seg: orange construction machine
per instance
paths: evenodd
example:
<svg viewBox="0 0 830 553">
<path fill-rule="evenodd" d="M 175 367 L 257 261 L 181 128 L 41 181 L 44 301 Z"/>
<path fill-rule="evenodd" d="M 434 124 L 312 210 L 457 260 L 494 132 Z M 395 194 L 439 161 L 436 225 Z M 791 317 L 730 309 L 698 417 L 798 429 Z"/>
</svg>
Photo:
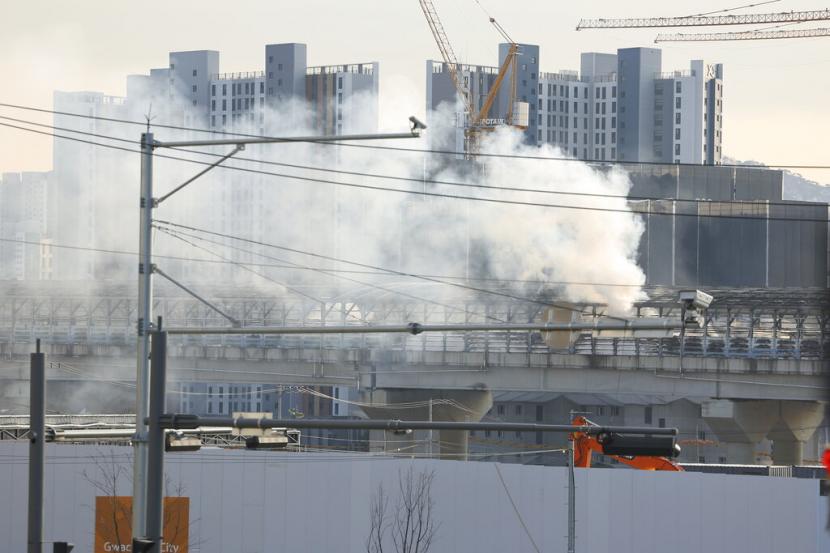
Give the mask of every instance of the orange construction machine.
<svg viewBox="0 0 830 553">
<path fill-rule="evenodd" d="M 671 460 L 679 455 L 680 449 L 673 436 L 635 436 L 610 433 L 593 435 L 577 431 L 569 434 L 569 440 L 573 441 L 574 455 L 574 467 L 587 468 L 591 466 L 591 456 L 593 452 L 608 456 L 622 463 L 641 470 L 683 471 L 683 468 Z M 598 426 L 582 416 L 576 416 L 571 423 L 577 427 Z"/>
</svg>

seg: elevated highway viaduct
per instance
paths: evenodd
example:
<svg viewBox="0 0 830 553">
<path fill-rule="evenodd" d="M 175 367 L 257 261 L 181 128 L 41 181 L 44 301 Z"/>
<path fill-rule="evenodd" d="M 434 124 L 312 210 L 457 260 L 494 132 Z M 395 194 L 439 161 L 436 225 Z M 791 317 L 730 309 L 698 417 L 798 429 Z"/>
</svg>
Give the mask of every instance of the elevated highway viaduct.
<svg viewBox="0 0 830 553">
<path fill-rule="evenodd" d="M 828 308 L 822 291 L 730 291 L 711 291 L 716 298 L 700 328 L 689 329 L 681 350 L 678 337 L 645 337 L 596 335 L 554 336 L 533 332 L 442 333 L 433 335 L 265 336 L 250 335 L 170 337 L 170 377 L 172 384 L 246 383 L 268 385 L 344 386 L 358 388 L 369 403 L 380 397 L 383 403 L 420 401 L 439 395 L 455 399 L 462 409 L 443 408 L 432 416 L 450 419 L 480 417 L 490 409 L 493 392 L 543 392 L 608 395 L 624 403 L 627 397 L 684 398 L 701 404 L 705 422 L 726 441 L 756 442 L 766 436 L 775 441 L 776 462 L 799 462 L 800 444 L 821 424 L 828 351 Z M 91 293 L 85 296 L 8 295 L 0 303 L 0 395 L 13 406 L 26 403 L 28 374 L 27 357 L 39 337 L 49 357 L 49 377 L 55 390 L 95 399 L 131 404 L 135 369 L 135 302 L 125 295 Z M 492 317 L 508 322 L 527 322 L 563 316 L 542 305 L 520 302 L 495 303 L 466 298 L 454 308 L 400 301 L 334 301 L 318 304 L 279 298 L 265 300 L 238 294 L 228 297 L 218 292 L 210 297 L 247 326 L 354 324 L 398 324 L 402 322 L 477 322 Z M 169 326 L 215 327 L 226 322 L 193 299 L 173 294 L 157 296 L 155 310 Z M 673 290 L 650 290 L 651 299 L 637 305 L 635 317 L 679 317 Z M 586 305 L 567 315 L 572 320 L 591 320 L 601 316 L 601 307 Z M 380 406 L 363 408 L 372 417 L 401 416 Z M 425 418 L 425 414 L 413 409 L 408 418 Z M 459 449 L 465 437 L 455 437 Z"/>
</svg>

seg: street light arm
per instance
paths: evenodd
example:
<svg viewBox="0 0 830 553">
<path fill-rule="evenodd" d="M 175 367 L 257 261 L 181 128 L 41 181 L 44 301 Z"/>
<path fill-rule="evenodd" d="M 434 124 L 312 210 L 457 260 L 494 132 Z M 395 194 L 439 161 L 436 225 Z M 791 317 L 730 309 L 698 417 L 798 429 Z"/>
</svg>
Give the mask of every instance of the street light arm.
<svg viewBox="0 0 830 553">
<path fill-rule="evenodd" d="M 193 297 L 225 318 L 230 321 L 234 328 L 237 328 L 241 326 L 241 322 L 223 311 L 215 305 L 199 295 L 184 285 L 167 274 L 155 265 L 153 267 L 153 271 L 163 277 L 167 280 Z"/>
<path fill-rule="evenodd" d="M 195 175 L 166 194 L 155 200 L 154 203 L 156 207 L 161 203 L 179 191 L 211 170 L 215 168 L 239 152 L 244 150 L 245 148 L 244 144 L 237 144 L 233 150 Z"/>
</svg>

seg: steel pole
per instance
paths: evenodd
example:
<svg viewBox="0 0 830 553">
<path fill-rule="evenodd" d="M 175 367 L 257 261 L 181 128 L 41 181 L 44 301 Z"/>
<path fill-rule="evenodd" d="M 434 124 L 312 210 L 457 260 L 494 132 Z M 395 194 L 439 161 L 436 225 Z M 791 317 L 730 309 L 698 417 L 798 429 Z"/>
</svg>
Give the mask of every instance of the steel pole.
<svg viewBox="0 0 830 553">
<path fill-rule="evenodd" d="M 162 525 L 164 469 L 164 443 L 165 431 L 160 425 L 160 417 L 164 413 L 165 403 L 166 371 L 166 352 L 167 336 L 165 332 L 158 330 L 151 333 L 151 354 L 152 358 L 151 365 L 150 396 L 148 434 L 148 457 L 146 519 L 146 537 L 155 543 L 148 553 L 161 553 L 163 525 Z"/>
<path fill-rule="evenodd" d="M 567 553 L 575 553 L 575 470 L 574 466 L 575 458 L 575 444 L 572 440 L 569 455 L 568 484 L 568 516 Z"/>
<path fill-rule="evenodd" d="M 38 339 L 35 353 L 30 354 L 30 430 L 28 501 L 28 553 L 42 553 L 43 533 L 43 501 L 45 410 L 45 354 L 40 352 L 40 340 Z"/>
<path fill-rule="evenodd" d="M 152 318 L 152 219 L 154 202 L 153 197 L 153 155 L 154 141 L 152 133 L 148 132 L 141 135 L 141 175 L 138 286 L 136 397 L 136 432 L 133 439 L 134 459 L 132 515 L 132 537 L 137 538 L 145 537 L 146 533 L 147 452 L 147 425 L 145 421 L 149 406 L 149 334 Z"/>
</svg>

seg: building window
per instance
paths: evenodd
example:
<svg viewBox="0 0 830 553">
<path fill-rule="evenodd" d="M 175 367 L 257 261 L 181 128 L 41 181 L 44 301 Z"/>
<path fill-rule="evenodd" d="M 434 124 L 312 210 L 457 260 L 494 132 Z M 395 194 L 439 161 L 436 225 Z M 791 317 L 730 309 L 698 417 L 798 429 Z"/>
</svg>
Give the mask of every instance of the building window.
<svg viewBox="0 0 830 553">
<path fill-rule="evenodd" d="M 193 77 L 196 77 L 197 75 L 197 70 L 195 69 L 193 69 L 192 74 Z"/>
<path fill-rule="evenodd" d="M 650 406 L 646 406 L 648 407 L 645 407 L 644 419 L 644 423 L 647 424 L 652 424 L 652 407 Z"/>
<path fill-rule="evenodd" d="M 260 82 L 260 91 L 259 89 L 260 94 L 263 94 L 264 92 L 264 82 Z"/>
<path fill-rule="evenodd" d="M 212 85 L 211 86 L 211 95 L 214 96 L 216 95 L 216 85 L 214 84 Z"/>
<path fill-rule="evenodd" d="M 612 113 L 616 113 L 617 109 L 617 104 L 616 102 L 612 102 L 611 105 L 611 111 Z"/>
<path fill-rule="evenodd" d="M 659 428 L 665 428 L 666 426 L 666 422 L 665 418 L 661 418 L 658 420 L 658 424 Z"/>
<path fill-rule="evenodd" d="M 698 461 L 698 462 L 702 464 L 706 462 L 705 457 L 706 456 L 699 456 Z"/>
<path fill-rule="evenodd" d="M 283 69 L 283 65 L 284 64 L 280 63 L 278 65 L 278 71 L 282 71 Z"/>
<path fill-rule="evenodd" d="M 704 440 L 706 439 L 706 435 L 705 431 L 701 430 L 699 430 L 698 433 L 698 439 L 700 440 Z"/>
<path fill-rule="evenodd" d="M 209 414 L 213 413 L 212 412 L 213 405 L 212 402 L 208 402 L 207 409 L 207 413 Z"/>
<path fill-rule="evenodd" d="M 522 406 L 521 404 L 517 404 L 515 407 L 515 415 L 517 416 L 521 416 L 522 414 Z"/>
<path fill-rule="evenodd" d="M 500 415 L 504 415 L 505 411 L 505 408 L 503 404 L 501 404 L 497 406 L 497 414 Z"/>
<path fill-rule="evenodd" d="M 610 412 L 611 416 L 619 416 L 620 414 L 620 407 L 618 406 L 613 406 L 610 408 Z M 613 154 L 613 148 L 612 150 L 612 156 Z"/>
<path fill-rule="evenodd" d="M 675 124 L 681 124 L 681 113 L 679 112 L 678 111 L 675 115 Z"/>
<path fill-rule="evenodd" d="M 682 82 L 678 81 L 676 83 L 676 93 L 679 94 L 681 93 L 681 83 Z"/>
<path fill-rule="evenodd" d="M 216 102 L 215 100 L 211 100 L 211 110 L 214 111 L 216 110 Z"/>
<path fill-rule="evenodd" d="M 605 414 L 605 410 L 604 406 L 598 406 L 597 409 L 597 415 L 600 416 L 604 416 Z"/>
<path fill-rule="evenodd" d="M 197 92 L 197 85 L 192 85 L 192 92 Z"/>
<path fill-rule="evenodd" d="M 491 431 L 489 430 L 485 430 L 484 434 L 485 438 L 489 438 L 491 435 Z"/>
<path fill-rule="evenodd" d="M 681 107 L 681 99 L 680 97 L 676 97 L 675 101 L 676 109 L 680 109 Z"/>
<path fill-rule="evenodd" d="M 268 62 L 269 64 L 273 63 L 273 55 L 269 55 L 268 58 Z"/>
<path fill-rule="evenodd" d="M 674 151 L 675 155 L 680 155 L 680 144 L 675 144 L 674 147 Z"/>
<path fill-rule="evenodd" d="M 539 422 L 543 420 L 543 406 L 541 405 L 537 405 L 535 409 L 535 417 L 537 422 Z"/>
<path fill-rule="evenodd" d="M 218 413 L 223 413 L 223 401 L 219 401 L 218 408 Z"/>
<path fill-rule="evenodd" d="M 680 139 L 680 132 L 681 132 L 680 128 L 676 128 L 675 131 L 675 139 L 678 140 Z"/>
<path fill-rule="evenodd" d="M 515 437 L 519 439 L 523 438 L 522 437 L 522 432 L 520 431 L 516 431 L 515 433 Z"/>
</svg>

